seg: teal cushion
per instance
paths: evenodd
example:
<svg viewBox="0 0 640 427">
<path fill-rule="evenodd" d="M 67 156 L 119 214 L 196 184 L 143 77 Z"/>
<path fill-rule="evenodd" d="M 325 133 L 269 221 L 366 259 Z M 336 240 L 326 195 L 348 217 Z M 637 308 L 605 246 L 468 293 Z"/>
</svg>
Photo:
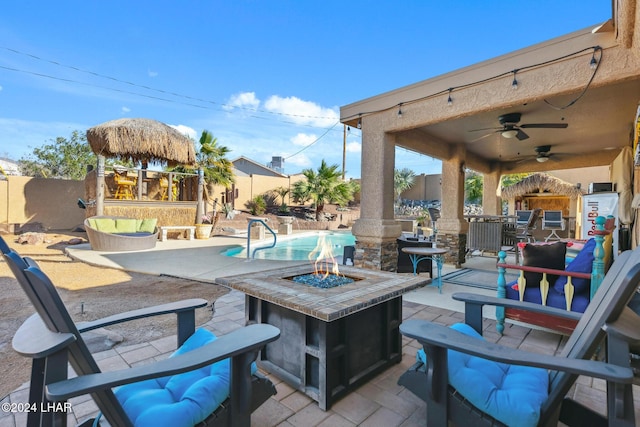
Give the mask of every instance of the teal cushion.
<svg viewBox="0 0 640 427">
<path fill-rule="evenodd" d="M 143 219 L 139 227 L 136 231 L 152 233 L 155 231 L 157 220 L 156 218 L 153 218 L 149 219 Z"/>
<path fill-rule="evenodd" d="M 539 419 L 541 406 L 547 400 L 549 381 L 548 374 L 545 369 L 523 366 L 511 365 L 492 361 L 460 352 L 448 350 L 448 361 L 449 383 L 453 387 L 475 407 L 499 421 L 509 426 L 532 427 L 537 425 Z M 451 328 L 479 339 L 484 339 L 474 329 L 463 323 L 451 325 Z M 426 357 L 423 349 L 417 353 L 417 359 L 426 364 Z"/>
<path fill-rule="evenodd" d="M 113 233 L 117 231 L 115 220 L 111 218 L 94 218 L 95 222 L 96 228 L 99 231 L 107 233 Z"/>
<path fill-rule="evenodd" d="M 595 239 L 591 238 L 584 246 L 582 250 L 577 255 L 566 267 L 566 271 L 586 273 L 591 273 L 594 259 Z M 577 294 L 585 293 L 590 291 L 590 279 L 576 278 L 572 278 L 572 283 L 574 287 L 574 292 Z M 554 285 L 555 290 L 564 295 L 564 287 L 567 282 L 567 276 L 559 276 Z"/>
<path fill-rule="evenodd" d="M 115 220 L 116 226 L 116 233 L 134 233 L 137 231 L 136 228 L 136 220 L 134 219 L 117 219 Z"/>
<path fill-rule="evenodd" d="M 230 371 L 230 365 L 229 358 L 214 364 L 192 371 L 176 375 L 129 384 L 118 388 L 115 392 L 125 411 L 136 427 L 145 426 L 154 426 L 190 427 L 202 421 L 217 409 L 220 404 L 229 397 Z M 207 330 L 200 328 L 170 357 L 182 354 L 212 342 L 216 339 L 215 335 Z M 256 370 L 255 364 L 252 364 L 252 373 Z"/>
</svg>

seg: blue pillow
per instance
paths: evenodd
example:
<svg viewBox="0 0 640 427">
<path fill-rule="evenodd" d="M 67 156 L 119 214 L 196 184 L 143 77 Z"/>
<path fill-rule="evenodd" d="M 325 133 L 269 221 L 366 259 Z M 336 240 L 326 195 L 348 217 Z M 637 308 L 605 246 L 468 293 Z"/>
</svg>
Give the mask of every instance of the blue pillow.
<svg viewBox="0 0 640 427">
<path fill-rule="evenodd" d="M 145 426 L 153 426 L 190 427 L 202 421 L 217 409 L 220 404 L 229 397 L 230 385 L 230 363 L 228 358 L 214 364 L 192 371 L 172 376 L 148 380 L 122 386 L 115 391 L 116 396 L 122 405 L 125 411 L 136 427 Z M 185 353 L 215 341 L 215 335 L 207 330 L 201 328 L 196 331 L 171 357 Z M 252 372 L 257 368 L 253 363 Z"/>
<path fill-rule="evenodd" d="M 587 273 L 591 273 L 594 259 L 595 239 L 591 237 L 576 256 L 573 261 L 568 264 L 565 271 Z M 590 291 L 590 279 L 576 278 L 572 278 L 572 282 L 575 294 L 579 294 Z M 554 285 L 555 290 L 564 296 L 564 287 L 567 282 L 567 276 L 559 276 Z"/>
<path fill-rule="evenodd" d="M 448 350 L 448 361 L 449 383 L 474 406 L 506 425 L 528 427 L 536 426 L 539 420 L 541 406 L 547 400 L 549 381 L 548 374 L 545 369 L 499 363 L 460 352 Z M 451 325 L 451 328 L 473 337 L 484 339 L 474 329 L 463 323 Z M 420 350 L 417 355 L 418 360 L 426 364 L 426 358 L 424 350 Z"/>
</svg>

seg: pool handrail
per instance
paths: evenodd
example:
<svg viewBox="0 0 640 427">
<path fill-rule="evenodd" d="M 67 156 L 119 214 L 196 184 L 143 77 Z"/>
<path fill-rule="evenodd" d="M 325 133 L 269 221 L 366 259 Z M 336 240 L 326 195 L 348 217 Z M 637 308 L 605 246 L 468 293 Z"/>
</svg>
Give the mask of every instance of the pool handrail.
<svg viewBox="0 0 640 427">
<path fill-rule="evenodd" d="M 255 254 L 258 250 L 269 249 L 275 247 L 277 242 L 277 236 L 275 232 L 261 219 L 251 219 L 248 221 L 247 238 L 247 261 L 251 255 L 251 259 L 255 259 Z M 250 250 L 251 232 L 251 227 L 254 222 L 258 222 L 263 224 L 266 229 L 273 235 L 274 239 L 272 245 L 259 247 L 254 249 L 252 254 Z"/>
</svg>

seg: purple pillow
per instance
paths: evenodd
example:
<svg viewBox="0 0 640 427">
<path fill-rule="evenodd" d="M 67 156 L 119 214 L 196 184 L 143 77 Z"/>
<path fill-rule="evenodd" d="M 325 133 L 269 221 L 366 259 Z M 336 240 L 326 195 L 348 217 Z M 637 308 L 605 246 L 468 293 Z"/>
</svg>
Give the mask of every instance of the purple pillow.
<svg viewBox="0 0 640 427">
<path fill-rule="evenodd" d="M 565 265 L 566 247 L 566 242 L 554 242 L 556 243 L 539 245 L 529 244 L 525 245 L 523 249 L 523 265 L 528 266 L 537 267 L 560 270 L 564 270 Z M 542 279 L 542 273 L 526 272 L 524 274 L 527 288 L 532 287 L 539 287 L 540 280 Z M 552 287 L 559 276 L 553 275 L 547 274 L 547 280 Z"/>
<path fill-rule="evenodd" d="M 592 273 L 592 266 L 594 259 L 595 239 L 591 238 L 583 247 L 583 248 L 567 266 L 565 270 L 573 272 L 588 273 Z M 580 294 L 590 290 L 590 279 L 576 278 L 572 278 L 572 282 L 575 294 Z M 557 292 L 564 295 L 564 287 L 567 282 L 567 276 L 560 276 L 555 283 L 554 287 Z"/>
</svg>

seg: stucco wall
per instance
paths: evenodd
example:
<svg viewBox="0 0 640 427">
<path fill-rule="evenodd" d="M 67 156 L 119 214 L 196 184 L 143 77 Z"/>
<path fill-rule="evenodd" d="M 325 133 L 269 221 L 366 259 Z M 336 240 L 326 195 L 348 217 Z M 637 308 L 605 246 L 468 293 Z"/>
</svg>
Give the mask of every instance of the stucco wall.
<svg viewBox="0 0 640 427">
<path fill-rule="evenodd" d="M 80 181 L 35 178 L 18 176 L 9 176 L 6 181 L 0 181 L 0 198 L 5 202 L 0 205 L 0 223 L 10 230 L 11 226 L 17 229 L 24 226 L 26 228 L 35 227 L 39 224 L 46 230 L 65 230 L 72 229 L 83 222 L 85 216 L 83 210 L 77 207 L 77 199 L 84 197 L 84 182 Z"/>
<path fill-rule="evenodd" d="M 432 174 L 428 175 L 422 174 L 415 177 L 413 186 L 408 190 L 402 193 L 401 197 L 404 199 L 413 200 L 441 200 L 441 174 Z"/>
</svg>

